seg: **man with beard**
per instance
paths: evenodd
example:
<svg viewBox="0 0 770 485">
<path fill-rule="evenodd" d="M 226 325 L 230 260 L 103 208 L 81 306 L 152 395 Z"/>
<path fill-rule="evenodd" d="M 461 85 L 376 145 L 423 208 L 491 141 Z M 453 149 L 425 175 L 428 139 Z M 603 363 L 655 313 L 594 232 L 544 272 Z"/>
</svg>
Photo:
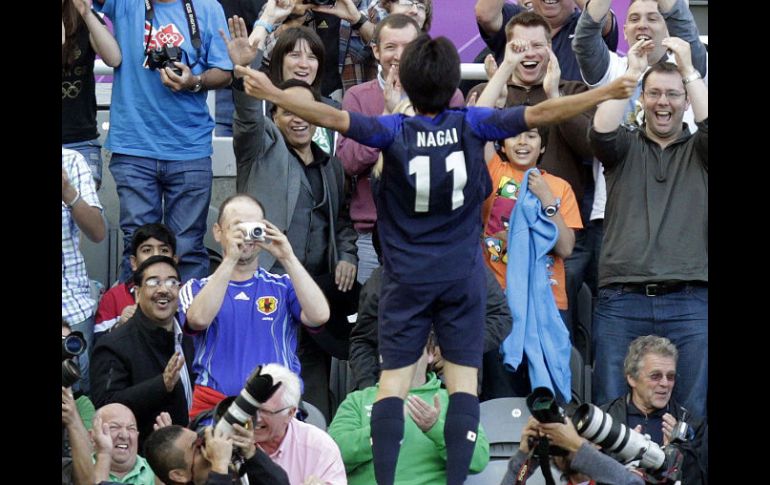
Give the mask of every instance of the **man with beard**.
<svg viewBox="0 0 770 485">
<path fill-rule="evenodd" d="M 212 408 L 225 397 L 238 394 L 252 370 L 259 364 L 280 363 L 299 375 L 300 364 L 296 351 L 300 322 L 311 330 L 324 324 L 329 318 L 329 306 L 321 290 L 295 255 L 285 234 L 266 219 L 262 204 L 248 194 L 236 194 L 226 199 L 219 209 L 219 219 L 212 228 L 214 239 L 222 245 L 224 254 L 222 263 L 209 278 L 188 280 L 181 292 L 181 310 L 185 315 L 186 330 L 195 334 L 195 355 L 193 368 L 197 375 L 190 416 L 194 417 L 202 411 Z M 272 274 L 259 266 L 259 254 L 265 249 L 286 271 L 283 275 Z M 249 238 L 242 223 L 264 223 L 264 240 Z"/>
</svg>

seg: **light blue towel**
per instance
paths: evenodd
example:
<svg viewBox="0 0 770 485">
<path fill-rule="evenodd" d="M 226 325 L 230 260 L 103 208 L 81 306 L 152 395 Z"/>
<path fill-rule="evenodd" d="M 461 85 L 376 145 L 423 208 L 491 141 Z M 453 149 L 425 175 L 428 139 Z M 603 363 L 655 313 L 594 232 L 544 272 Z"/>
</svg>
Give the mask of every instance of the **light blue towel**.
<svg viewBox="0 0 770 485">
<path fill-rule="evenodd" d="M 528 190 L 528 175 L 534 168 L 525 173 L 516 203 L 511 214 L 508 241 L 508 255 L 506 297 L 513 316 L 512 332 L 501 344 L 504 365 L 510 370 L 515 370 L 522 361 L 523 351 L 527 355 L 530 381 L 532 388 L 545 387 L 556 393 L 566 402 L 571 401 L 571 374 L 570 367 L 571 345 L 568 331 L 560 315 L 554 299 L 547 267 L 547 256 L 556 243 L 558 236 L 558 227 L 542 212 L 540 200 Z"/>
</svg>

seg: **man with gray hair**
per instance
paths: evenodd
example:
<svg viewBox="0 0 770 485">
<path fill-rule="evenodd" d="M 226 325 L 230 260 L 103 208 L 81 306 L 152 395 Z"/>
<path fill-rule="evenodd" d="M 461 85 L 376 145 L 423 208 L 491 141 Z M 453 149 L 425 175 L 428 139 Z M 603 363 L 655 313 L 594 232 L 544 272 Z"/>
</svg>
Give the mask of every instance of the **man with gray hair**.
<svg viewBox="0 0 770 485">
<path fill-rule="evenodd" d="M 671 397 L 676 380 L 678 352 L 676 347 L 669 339 L 653 335 L 637 337 L 630 345 L 624 361 L 624 373 L 630 389 L 629 393 L 600 407 L 615 420 L 650 436 L 651 440 L 662 446 L 668 445 L 675 426 L 681 421 L 687 421 L 689 429 L 685 435 L 686 443 L 679 445 L 684 455 L 682 483 L 691 484 L 706 483 L 708 459 L 707 425 L 704 419 L 694 416 Z"/>
<path fill-rule="evenodd" d="M 299 377 L 288 368 L 278 364 L 271 363 L 262 367 L 262 374 L 272 376 L 273 382 L 282 384 L 267 401 L 260 405 L 253 418 L 254 430 L 254 440 L 257 446 L 286 471 L 292 484 L 306 483 L 312 476 L 328 485 L 346 485 L 347 481 L 344 464 L 338 447 L 331 437 L 315 426 L 301 422 L 295 417 L 300 401 L 300 386 Z"/>
</svg>

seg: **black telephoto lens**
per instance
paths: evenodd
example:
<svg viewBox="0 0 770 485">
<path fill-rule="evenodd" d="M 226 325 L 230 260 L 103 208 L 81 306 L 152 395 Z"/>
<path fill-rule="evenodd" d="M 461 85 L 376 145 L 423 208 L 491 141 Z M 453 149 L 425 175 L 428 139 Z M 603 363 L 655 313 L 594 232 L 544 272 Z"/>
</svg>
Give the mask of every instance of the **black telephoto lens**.
<svg viewBox="0 0 770 485">
<path fill-rule="evenodd" d="M 80 371 L 77 363 L 72 359 L 67 359 L 62 362 L 62 387 L 70 387 L 76 383 L 81 377 Z"/>
</svg>

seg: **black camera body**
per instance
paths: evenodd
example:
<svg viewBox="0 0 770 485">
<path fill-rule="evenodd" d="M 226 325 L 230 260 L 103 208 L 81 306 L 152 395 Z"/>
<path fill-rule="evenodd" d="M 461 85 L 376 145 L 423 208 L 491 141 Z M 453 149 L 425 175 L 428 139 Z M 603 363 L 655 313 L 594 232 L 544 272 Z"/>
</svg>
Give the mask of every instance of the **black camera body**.
<svg viewBox="0 0 770 485">
<path fill-rule="evenodd" d="M 172 69 L 173 72 L 180 76 L 182 75 L 182 70 L 173 64 L 176 62 L 182 62 L 182 49 L 169 44 L 165 45 L 148 51 L 148 67 L 153 70 L 159 70 L 167 67 Z"/>
<path fill-rule="evenodd" d="M 563 409 L 557 403 L 551 390 L 545 387 L 537 387 L 526 399 L 527 405 L 532 415 L 541 423 L 566 423 L 566 416 Z"/>
<path fill-rule="evenodd" d="M 336 0 L 304 0 L 305 5 L 306 4 L 312 4 L 320 6 L 333 6 L 336 2 Z"/>
<path fill-rule="evenodd" d="M 564 411 L 557 403 L 554 395 L 551 390 L 545 387 L 537 387 L 526 399 L 527 405 L 533 417 L 541 423 L 566 423 L 566 416 Z M 535 455 L 546 454 L 552 456 L 566 456 L 568 451 L 560 447 L 551 445 L 547 439 L 543 437 L 538 440 L 531 439 L 529 444 L 531 449 L 536 449 Z"/>
</svg>

